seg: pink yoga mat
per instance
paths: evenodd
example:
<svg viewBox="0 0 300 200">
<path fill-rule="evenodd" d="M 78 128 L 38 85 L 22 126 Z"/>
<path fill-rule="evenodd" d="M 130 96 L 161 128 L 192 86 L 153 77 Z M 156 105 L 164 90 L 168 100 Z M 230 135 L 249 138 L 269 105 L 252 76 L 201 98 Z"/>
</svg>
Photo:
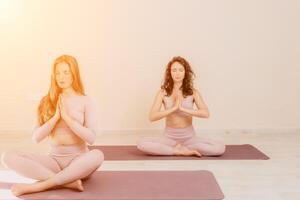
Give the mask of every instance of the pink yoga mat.
<svg viewBox="0 0 300 200">
<path fill-rule="evenodd" d="M 190 200 L 220 200 L 224 198 L 224 196 L 214 176 L 211 172 L 203 170 L 198 171 L 98 171 L 92 175 L 92 177 L 84 182 L 85 192 L 78 192 L 67 189 L 59 189 L 20 196 L 21 199 L 88 199 L 111 200 Z"/>
<path fill-rule="evenodd" d="M 266 160 L 270 158 L 253 146 L 248 144 L 244 144 L 242 145 L 227 145 L 225 153 L 221 156 L 217 156 L 209 157 L 205 156 L 201 157 L 189 156 L 156 156 L 148 155 L 138 150 L 136 146 L 89 146 L 89 149 L 99 149 L 103 152 L 105 156 L 105 160 Z"/>
</svg>

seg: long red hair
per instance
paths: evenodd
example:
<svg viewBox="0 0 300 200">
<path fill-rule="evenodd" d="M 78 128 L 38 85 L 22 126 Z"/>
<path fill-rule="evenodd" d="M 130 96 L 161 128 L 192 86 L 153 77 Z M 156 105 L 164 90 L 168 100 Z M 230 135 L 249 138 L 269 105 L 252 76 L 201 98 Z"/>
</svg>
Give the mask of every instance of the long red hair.
<svg viewBox="0 0 300 200">
<path fill-rule="evenodd" d="M 55 61 L 52 68 L 51 78 L 51 82 L 49 90 L 47 94 L 47 95 L 42 98 L 38 107 L 38 121 L 40 125 L 44 124 L 47 121 L 54 116 L 59 95 L 61 93 L 61 89 L 58 87 L 55 76 L 56 68 L 58 64 L 63 62 L 69 65 L 72 75 L 73 79 L 72 86 L 75 91 L 80 94 L 85 95 L 84 90 L 84 88 L 81 80 L 80 75 L 78 64 L 78 63 L 75 58 L 69 55 L 63 55 L 59 57 L 58 57 Z"/>
</svg>

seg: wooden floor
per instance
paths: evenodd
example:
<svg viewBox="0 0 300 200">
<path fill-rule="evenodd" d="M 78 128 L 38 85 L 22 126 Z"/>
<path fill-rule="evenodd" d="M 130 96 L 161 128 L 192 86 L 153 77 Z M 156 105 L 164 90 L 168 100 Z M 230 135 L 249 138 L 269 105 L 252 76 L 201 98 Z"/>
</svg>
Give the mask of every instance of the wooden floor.
<svg viewBox="0 0 300 200">
<path fill-rule="evenodd" d="M 300 199 L 300 132 L 297 130 L 284 132 L 277 131 L 265 133 L 263 131 L 257 132 L 232 131 L 227 131 L 223 133 L 212 133 L 202 135 L 212 138 L 221 139 L 227 144 L 252 144 L 271 158 L 270 160 L 192 160 L 181 161 L 179 160 L 163 161 L 105 161 L 99 170 L 209 170 L 214 174 L 227 200 L 295 200 Z M 7 132 L 0 132 L 0 154 L 4 151 L 15 149 L 23 150 L 33 152 L 47 152 L 47 141 L 37 144 L 31 142 L 30 135 L 18 132 Z M 136 139 L 146 136 L 158 136 L 160 131 L 145 131 L 119 132 L 107 132 L 98 136 L 96 142 L 98 144 L 113 144 L 117 145 L 124 144 L 135 144 Z M 0 181 L 13 182 L 21 179 L 0 165 Z M 8 190 L 0 189 L 0 199 L 12 199 L 13 197 Z"/>
</svg>

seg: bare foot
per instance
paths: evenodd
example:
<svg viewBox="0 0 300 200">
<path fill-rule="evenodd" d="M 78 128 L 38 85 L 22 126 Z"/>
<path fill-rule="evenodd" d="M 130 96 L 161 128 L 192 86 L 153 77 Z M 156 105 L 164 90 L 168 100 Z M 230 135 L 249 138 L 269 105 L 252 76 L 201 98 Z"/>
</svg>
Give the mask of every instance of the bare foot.
<svg viewBox="0 0 300 200">
<path fill-rule="evenodd" d="M 45 190 L 44 186 L 42 183 L 42 181 L 38 181 L 38 182 L 30 184 L 21 183 L 19 184 L 15 184 L 11 187 L 11 191 L 13 195 L 18 196 L 25 194 L 31 193 L 40 192 Z M 71 183 L 60 186 L 56 186 L 52 188 L 56 188 L 63 187 L 73 189 L 80 191 L 83 191 L 84 189 L 82 183 L 83 182 L 79 179 Z"/>
<path fill-rule="evenodd" d="M 175 155 L 192 156 L 196 156 L 201 157 L 202 155 L 196 150 L 192 150 L 188 148 L 187 147 L 182 145 L 183 144 L 178 143 L 175 147 L 174 149 L 175 153 Z"/>
<path fill-rule="evenodd" d="M 25 184 L 21 183 L 19 184 L 15 184 L 11 187 L 11 191 L 13 195 L 18 196 L 22 195 L 23 194 L 31 193 L 36 192 L 38 191 L 38 187 L 37 189 L 34 184 Z"/>
<path fill-rule="evenodd" d="M 61 186 L 63 187 L 73 189 L 80 191 L 84 191 L 83 185 L 81 180 L 80 179 L 75 181 L 74 182 L 63 185 Z"/>
<path fill-rule="evenodd" d="M 73 181 L 73 182 L 62 185 L 58 185 L 54 187 L 53 188 L 53 189 L 66 188 L 72 189 L 80 191 L 84 191 L 83 185 L 81 180 L 79 179 L 80 180 Z M 37 181 L 40 182 L 42 181 Z"/>
</svg>

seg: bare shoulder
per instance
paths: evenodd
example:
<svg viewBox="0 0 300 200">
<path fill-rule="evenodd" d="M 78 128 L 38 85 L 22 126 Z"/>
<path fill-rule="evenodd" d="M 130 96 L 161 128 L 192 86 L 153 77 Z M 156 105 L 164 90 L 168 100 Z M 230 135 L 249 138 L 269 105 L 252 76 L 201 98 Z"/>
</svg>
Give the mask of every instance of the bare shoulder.
<svg viewBox="0 0 300 200">
<path fill-rule="evenodd" d="M 165 90 L 161 89 L 157 92 L 157 97 L 159 97 L 163 98 L 166 94 Z"/>
<path fill-rule="evenodd" d="M 193 96 L 194 100 L 198 100 L 197 99 L 201 101 L 204 101 L 202 95 L 200 91 L 196 89 L 193 89 Z"/>
<path fill-rule="evenodd" d="M 89 96 L 85 95 L 81 96 L 81 97 L 83 101 L 86 106 L 89 105 L 95 105 L 96 103 L 95 99 Z"/>
<path fill-rule="evenodd" d="M 195 88 L 193 88 L 193 97 L 200 96 L 201 96 L 199 90 Z"/>
</svg>

